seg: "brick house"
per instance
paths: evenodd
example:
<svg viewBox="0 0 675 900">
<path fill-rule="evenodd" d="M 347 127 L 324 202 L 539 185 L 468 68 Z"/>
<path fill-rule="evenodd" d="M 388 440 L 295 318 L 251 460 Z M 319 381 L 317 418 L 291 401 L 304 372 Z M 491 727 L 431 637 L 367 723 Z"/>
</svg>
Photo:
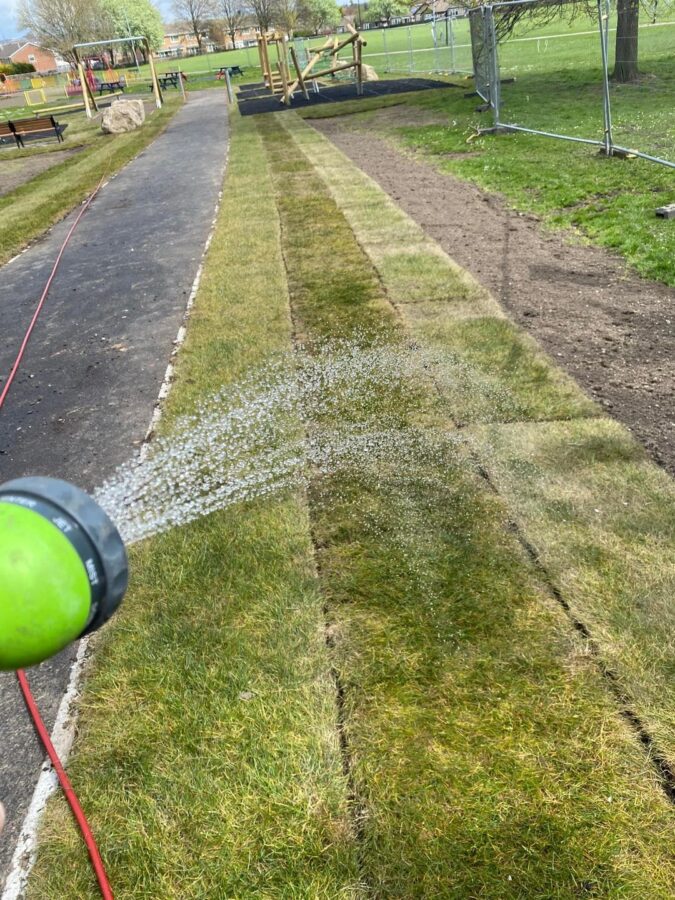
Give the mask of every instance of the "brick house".
<svg viewBox="0 0 675 900">
<path fill-rule="evenodd" d="M 155 55 L 161 58 L 178 58 L 198 54 L 199 48 L 197 40 L 193 32 L 178 25 L 166 26 L 162 46 Z M 213 53 L 216 48 L 214 43 L 206 30 L 201 33 L 203 53 Z"/>
<path fill-rule="evenodd" d="M 423 2 L 413 5 L 411 12 L 414 21 L 419 22 L 443 18 L 459 18 L 468 16 L 468 8 L 464 7 L 459 7 L 455 4 L 450 3 L 445 0 L 423 0 Z"/>
<path fill-rule="evenodd" d="M 42 47 L 30 41 L 21 39 L 0 43 L 0 63 L 25 63 L 33 65 L 37 73 L 44 74 L 68 70 L 70 65 L 58 54 L 48 49 Z"/>
</svg>

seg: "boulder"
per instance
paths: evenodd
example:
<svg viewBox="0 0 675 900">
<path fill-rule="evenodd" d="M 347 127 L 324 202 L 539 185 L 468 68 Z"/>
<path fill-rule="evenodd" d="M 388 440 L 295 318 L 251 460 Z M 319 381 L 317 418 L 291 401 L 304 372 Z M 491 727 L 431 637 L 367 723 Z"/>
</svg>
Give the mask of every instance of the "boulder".
<svg viewBox="0 0 675 900">
<path fill-rule="evenodd" d="M 117 134 L 131 131 L 141 126 L 145 119 L 145 108 L 142 100 L 127 99 L 114 102 L 103 114 L 101 128 L 104 133 Z"/>
<path fill-rule="evenodd" d="M 362 64 L 362 75 L 363 81 L 375 81 L 379 80 L 379 76 L 375 70 L 372 66 L 366 64 Z"/>
</svg>

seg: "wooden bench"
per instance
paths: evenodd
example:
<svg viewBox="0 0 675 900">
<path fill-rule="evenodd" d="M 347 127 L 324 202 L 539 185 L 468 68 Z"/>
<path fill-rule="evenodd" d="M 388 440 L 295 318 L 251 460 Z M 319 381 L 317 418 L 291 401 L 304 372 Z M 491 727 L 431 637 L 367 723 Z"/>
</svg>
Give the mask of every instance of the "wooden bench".
<svg viewBox="0 0 675 900">
<path fill-rule="evenodd" d="M 53 116 L 40 116 L 33 119 L 29 119 L 13 121 L 8 122 L 19 147 L 25 147 L 23 138 L 27 136 L 38 135 L 42 134 L 47 137 L 55 136 L 60 143 L 64 140 L 62 134 L 66 126 L 61 124 L 57 123 Z"/>
<path fill-rule="evenodd" d="M 99 96 L 101 96 L 105 90 L 109 91 L 111 94 L 117 90 L 124 92 L 125 86 L 125 82 L 122 80 L 114 80 L 110 81 L 100 82 L 98 90 L 99 90 Z"/>
<path fill-rule="evenodd" d="M 0 122 L 0 143 L 5 143 L 5 138 L 11 137 L 15 143 L 19 146 L 16 136 L 13 131 L 9 122 Z"/>
</svg>

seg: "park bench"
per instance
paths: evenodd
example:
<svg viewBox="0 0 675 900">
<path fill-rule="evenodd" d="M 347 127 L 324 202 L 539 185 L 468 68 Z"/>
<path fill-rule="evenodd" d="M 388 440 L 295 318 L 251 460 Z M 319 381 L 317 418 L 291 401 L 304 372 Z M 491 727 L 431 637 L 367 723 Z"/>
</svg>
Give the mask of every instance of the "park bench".
<svg viewBox="0 0 675 900">
<path fill-rule="evenodd" d="M 31 119 L 27 119 L 8 122 L 19 147 L 24 147 L 24 136 L 43 135 L 47 137 L 55 136 L 59 142 L 63 141 L 62 134 L 66 126 L 56 122 L 53 116 L 41 116 Z"/>
<path fill-rule="evenodd" d="M 1 122 L 0 125 L 0 143 L 5 143 L 7 138 L 11 137 L 14 142 L 17 143 L 15 135 L 9 123 Z"/>
<path fill-rule="evenodd" d="M 99 97 L 103 94 L 104 90 L 108 90 L 111 94 L 117 90 L 124 92 L 125 86 L 125 82 L 122 80 L 114 80 L 112 81 L 108 81 L 100 82 L 98 90 L 99 90 Z"/>
</svg>

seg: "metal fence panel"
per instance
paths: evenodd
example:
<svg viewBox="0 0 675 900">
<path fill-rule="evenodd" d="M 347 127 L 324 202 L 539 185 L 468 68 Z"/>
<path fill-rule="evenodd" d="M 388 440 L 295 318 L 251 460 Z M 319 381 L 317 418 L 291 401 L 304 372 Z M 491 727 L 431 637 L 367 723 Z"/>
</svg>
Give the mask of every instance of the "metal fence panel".
<svg viewBox="0 0 675 900">
<path fill-rule="evenodd" d="M 562 17 L 541 23 L 541 5 L 535 0 L 510 0 L 484 7 L 472 13 L 471 30 L 476 90 L 492 107 L 494 127 L 509 131 L 522 131 L 561 139 L 599 145 L 609 154 L 630 151 L 634 154 L 675 168 L 675 11 L 666 11 L 661 21 L 641 23 L 640 31 L 640 62 L 642 77 L 636 84 L 617 84 L 611 81 L 616 35 L 616 16 L 607 0 L 598 0 L 596 16 L 580 9 L 571 19 Z M 511 13 L 515 5 L 532 8 L 532 16 L 526 15 L 511 33 L 497 41 L 501 16 Z"/>
</svg>

